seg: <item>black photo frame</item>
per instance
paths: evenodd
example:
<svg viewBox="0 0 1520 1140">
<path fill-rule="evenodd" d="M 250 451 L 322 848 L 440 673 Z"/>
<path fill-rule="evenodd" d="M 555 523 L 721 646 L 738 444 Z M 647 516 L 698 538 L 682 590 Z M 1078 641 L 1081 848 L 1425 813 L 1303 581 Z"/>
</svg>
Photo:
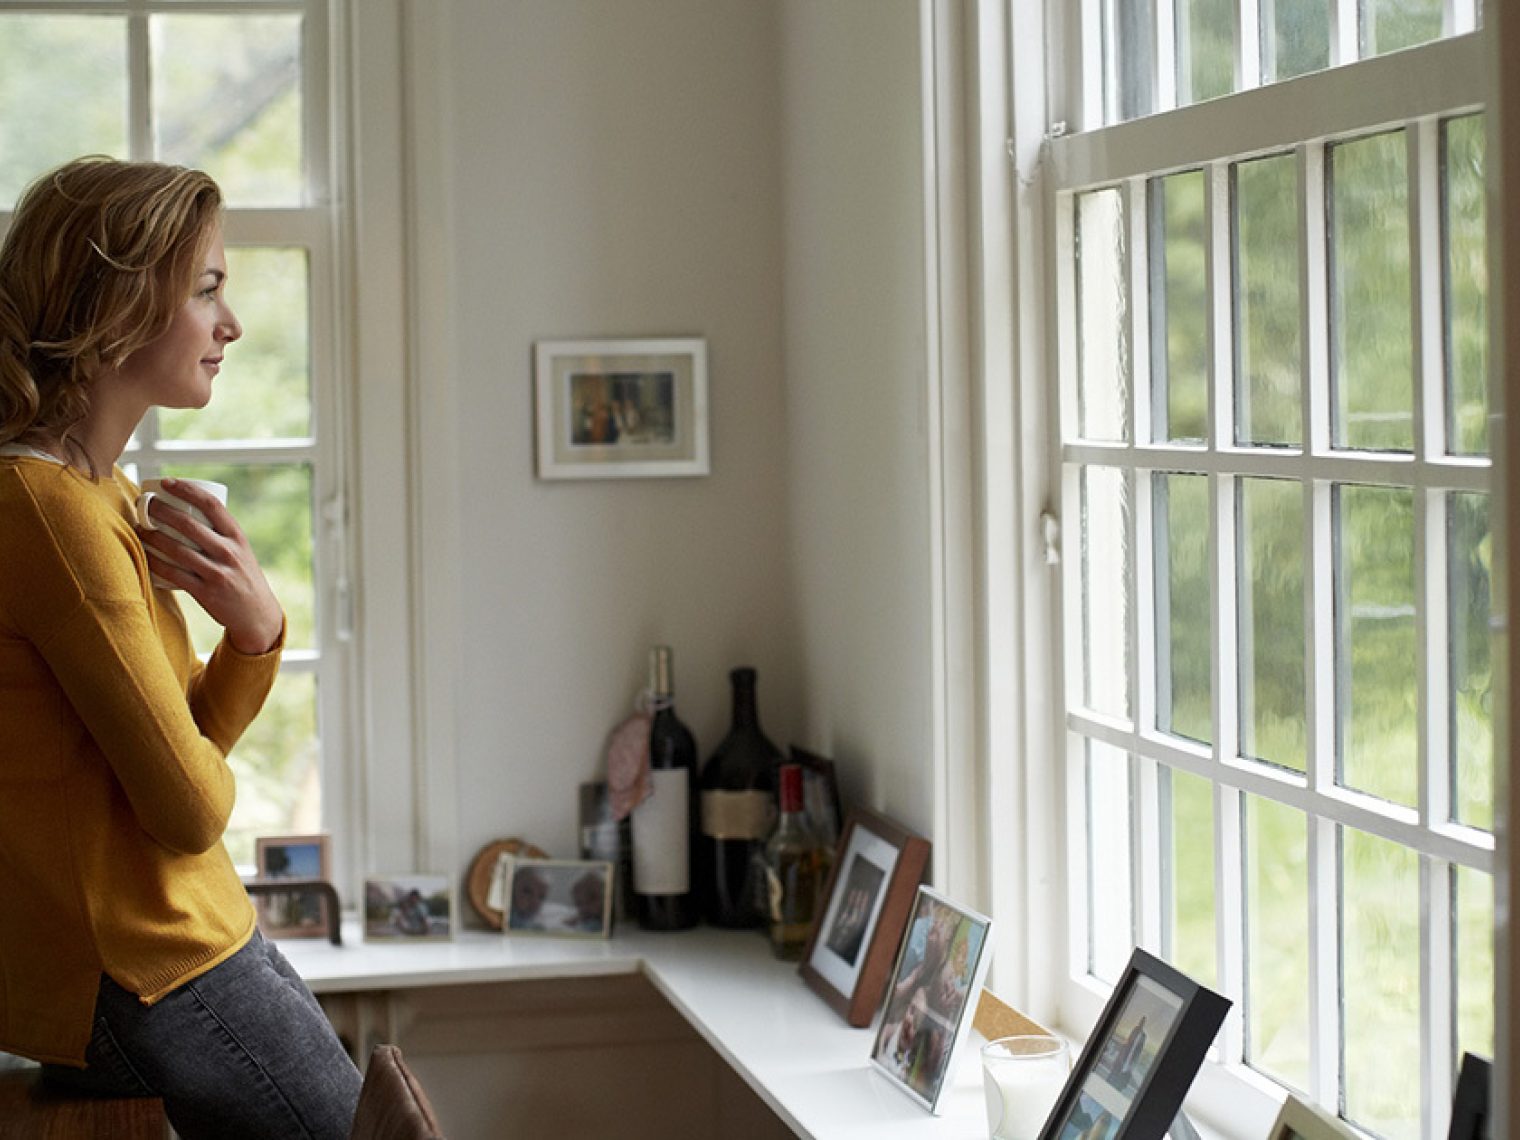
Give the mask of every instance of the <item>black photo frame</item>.
<svg viewBox="0 0 1520 1140">
<path fill-rule="evenodd" d="M 1232 1002 L 1146 952 L 1136 948 L 1040 1134 L 1040 1140 L 1074 1140 L 1077 1136 L 1111 1140 L 1160 1140 L 1170 1128 Z"/>
<path fill-rule="evenodd" d="M 1491 1061 L 1469 1052 L 1463 1055 L 1453 1099 L 1453 1107 L 1447 1140 L 1490 1140 L 1493 1128 L 1489 1116 L 1491 1092 Z"/>
</svg>

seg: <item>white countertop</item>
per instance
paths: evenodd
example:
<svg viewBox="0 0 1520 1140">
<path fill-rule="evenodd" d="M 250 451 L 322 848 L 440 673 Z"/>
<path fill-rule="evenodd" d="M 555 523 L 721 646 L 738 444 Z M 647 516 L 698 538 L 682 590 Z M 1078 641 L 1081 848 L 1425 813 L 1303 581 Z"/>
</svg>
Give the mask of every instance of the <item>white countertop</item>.
<svg viewBox="0 0 1520 1140">
<path fill-rule="evenodd" d="M 620 933 L 609 941 L 506 936 L 468 931 L 447 942 L 362 942 L 357 924 L 345 923 L 342 947 L 315 940 L 282 940 L 279 947 L 317 994 L 439 985 L 643 973 L 796 1134 L 814 1140 L 986 1140 L 987 1129 L 975 1035 L 957 1058 L 941 1116 L 934 1117 L 869 1064 L 873 1030 L 852 1028 L 803 982 L 795 964 L 778 962 L 759 933 L 700 929 L 672 934 Z"/>
</svg>

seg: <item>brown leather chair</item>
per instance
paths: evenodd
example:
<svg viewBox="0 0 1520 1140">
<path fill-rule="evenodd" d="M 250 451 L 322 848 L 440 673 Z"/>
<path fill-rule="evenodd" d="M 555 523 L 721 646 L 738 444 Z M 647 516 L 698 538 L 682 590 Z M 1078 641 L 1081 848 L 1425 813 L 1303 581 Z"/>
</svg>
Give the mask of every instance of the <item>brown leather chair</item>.
<svg viewBox="0 0 1520 1140">
<path fill-rule="evenodd" d="M 373 1048 L 366 1071 L 349 1140 L 444 1140 L 441 1131 L 425 1092 L 405 1064 L 400 1049 L 393 1045 L 379 1044 Z"/>
</svg>

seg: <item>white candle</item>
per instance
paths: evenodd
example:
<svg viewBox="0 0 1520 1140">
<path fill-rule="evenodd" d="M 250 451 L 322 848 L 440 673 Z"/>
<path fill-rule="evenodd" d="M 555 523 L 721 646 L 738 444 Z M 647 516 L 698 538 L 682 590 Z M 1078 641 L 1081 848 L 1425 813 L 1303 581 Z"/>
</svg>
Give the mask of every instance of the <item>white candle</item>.
<svg viewBox="0 0 1520 1140">
<path fill-rule="evenodd" d="M 1066 1082 L 1069 1069 L 1068 1053 L 1064 1042 L 1050 1037 L 1001 1038 L 983 1048 L 983 1072 L 991 1140 L 1036 1140 Z"/>
</svg>

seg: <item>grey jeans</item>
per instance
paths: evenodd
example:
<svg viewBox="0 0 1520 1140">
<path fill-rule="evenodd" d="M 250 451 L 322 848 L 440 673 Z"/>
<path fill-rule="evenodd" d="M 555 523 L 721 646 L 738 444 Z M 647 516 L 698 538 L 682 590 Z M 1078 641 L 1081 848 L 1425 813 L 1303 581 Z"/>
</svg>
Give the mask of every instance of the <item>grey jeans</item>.
<svg viewBox="0 0 1520 1140">
<path fill-rule="evenodd" d="M 150 1006 L 103 975 L 84 1073 L 47 1065 L 48 1079 L 83 1091 L 162 1097 L 171 1125 L 184 1140 L 219 1137 L 228 1140 L 347 1140 L 362 1080 L 310 991 L 276 947 L 256 932 L 249 944 L 227 960 Z"/>
</svg>

